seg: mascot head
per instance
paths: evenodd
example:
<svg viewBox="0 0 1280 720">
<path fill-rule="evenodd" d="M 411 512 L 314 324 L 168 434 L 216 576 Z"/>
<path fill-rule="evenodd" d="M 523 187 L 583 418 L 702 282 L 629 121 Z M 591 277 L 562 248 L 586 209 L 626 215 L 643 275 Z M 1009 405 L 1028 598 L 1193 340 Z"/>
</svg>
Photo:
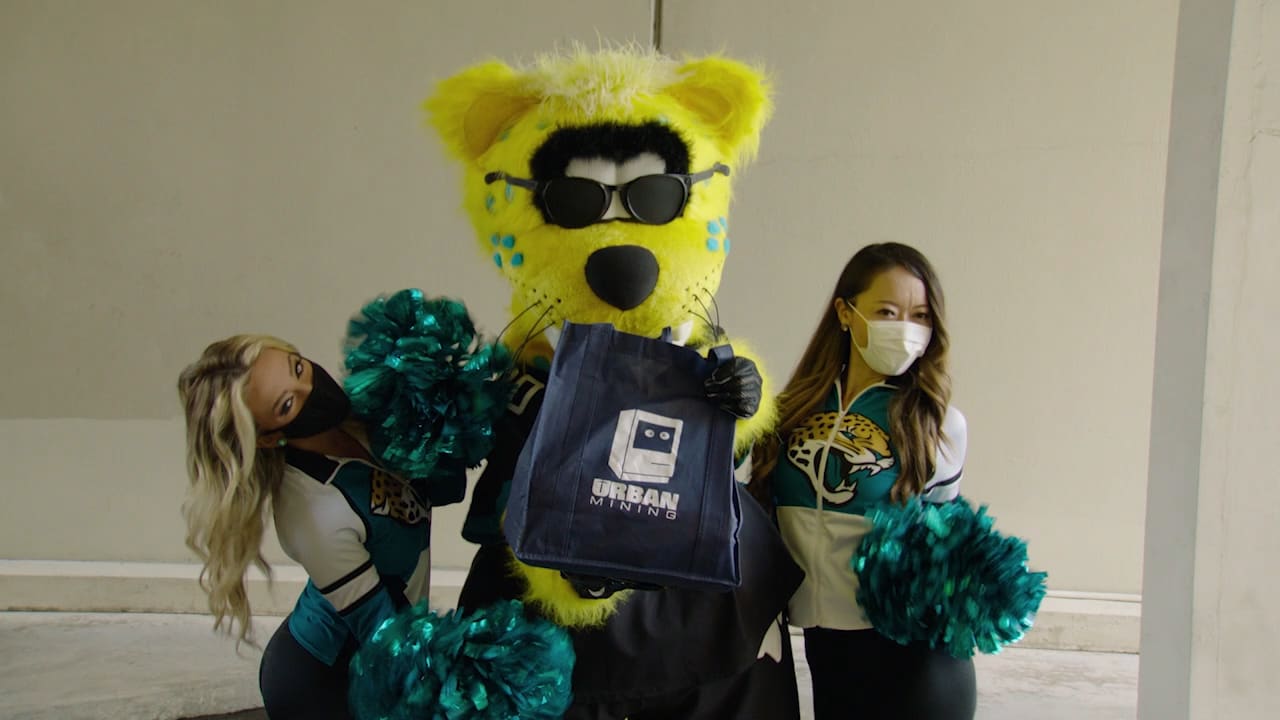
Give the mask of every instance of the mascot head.
<svg viewBox="0 0 1280 720">
<path fill-rule="evenodd" d="M 464 163 L 465 204 L 483 252 L 512 285 L 513 326 L 507 341 L 536 338 L 531 347 L 537 355 L 551 349 L 537 341 L 543 331 L 563 322 L 610 322 L 623 331 L 653 336 L 670 326 L 678 337 L 704 328 L 730 247 L 727 220 L 732 178 L 754 156 L 772 105 L 763 75 L 742 64 L 715 56 L 680 63 L 647 50 L 624 48 L 595 52 L 577 51 L 545 57 L 525 69 L 494 61 L 476 65 L 440 83 L 425 107 L 449 152 Z"/>
</svg>

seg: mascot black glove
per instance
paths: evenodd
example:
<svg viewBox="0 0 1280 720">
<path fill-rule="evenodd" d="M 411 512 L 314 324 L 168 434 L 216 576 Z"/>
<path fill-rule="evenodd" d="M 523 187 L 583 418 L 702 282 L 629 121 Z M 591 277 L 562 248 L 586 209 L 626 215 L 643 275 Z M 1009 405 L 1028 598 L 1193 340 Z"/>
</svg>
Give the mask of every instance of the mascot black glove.
<svg viewBox="0 0 1280 720">
<path fill-rule="evenodd" d="M 762 379 L 755 363 L 750 358 L 736 356 L 717 367 L 704 384 L 708 398 L 722 409 L 738 418 L 748 418 L 753 416 L 759 408 L 762 395 Z"/>
</svg>

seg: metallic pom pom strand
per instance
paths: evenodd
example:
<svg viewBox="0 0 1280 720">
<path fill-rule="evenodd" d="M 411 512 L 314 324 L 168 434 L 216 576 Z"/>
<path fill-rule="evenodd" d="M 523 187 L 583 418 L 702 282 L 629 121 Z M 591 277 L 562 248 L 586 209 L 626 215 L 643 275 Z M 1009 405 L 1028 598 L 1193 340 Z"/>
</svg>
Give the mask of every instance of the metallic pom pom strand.
<svg viewBox="0 0 1280 720">
<path fill-rule="evenodd" d="M 355 414 L 369 426 L 371 446 L 382 462 L 398 473 L 410 477 L 429 477 L 440 464 L 475 466 L 489 453 L 494 439 L 493 425 L 502 415 L 513 389 L 510 379 L 513 361 L 507 348 L 481 339 L 462 303 L 445 298 L 429 299 L 418 289 L 408 289 L 371 301 L 349 323 L 345 352 L 348 375 L 344 383 Z"/>
<path fill-rule="evenodd" d="M 506 720 L 513 717 L 546 720 L 563 716 L 572 700 L 570 687 L 575 656 L 567 631 L 542 619 L 528 620 L 519 601 L 508 601 L 465 615 L 455 610 L 440 614 L 430 610 L 425 602 L 408 609 L 383 624 L 353 657 L 350 667 L 349 706 L 356 720 Z"/>
<path fill-rule="evenodd" d="M 990 654 L 1019 639 L 1030 629 L 1044 593 L 1047 573 L 1029 571 L 1025 541 L 996 532 L 985 505 L 976 511 L 962 498 L 950 503 L 934 505 L 917 500 L 901 506 L 889 506 L 872 511 L 868 516 L 874 527 L 862 541 L 850 563 L 859 577 L 858 601 L 875 629 L 901 644 L 922 643 L 956 657 L 970 657 L 975 650 Z"/>
</svg>

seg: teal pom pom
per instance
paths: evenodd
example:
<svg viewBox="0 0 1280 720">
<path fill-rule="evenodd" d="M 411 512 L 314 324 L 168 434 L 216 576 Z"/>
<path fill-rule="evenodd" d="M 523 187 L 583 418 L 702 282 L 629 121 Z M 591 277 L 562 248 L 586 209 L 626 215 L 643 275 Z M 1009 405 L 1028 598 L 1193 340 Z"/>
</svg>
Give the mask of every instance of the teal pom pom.
<svg viewBox="0 0 1280 720">
<path fill-rule="evenodd" d="M 495 422 L 503 415 L 513 390 L 509 372 L 513 366 L 510 352 L 502 345 L 481 341 L 463 304 L 449 299 L 427 299 L 419 289 L 409 289 L 369 302 L 349 324 L 344 354 L 348 375 L 343 383 L 355 415 L 366 423 L 373 451 L 389 469 L 409 478 L 427 478 L 438 466 L 477 465 L 493 447 Z"/>
<path fill-rule="evenodd" d="M 959 658 L 971 657 L 976 649 L 984 653 L 997 653 L 1004 644 L 1018 641 L 1030 628 L 1045 592 L 1046 572 L 1031 572 L 1027 567 L 1026 543 L 1017 537 L 1007 537 L 994 530 L 985 505 L 975 512 L 963 498 L 939 506 L 915 500 L 904 505 L 890 505 L 867 514 L 874 528 L 863 538 L 852 559 L 852 567 L 859 577 L 858 601 L 875 630 L 903 645 L 921 643 Z"/>
<path fill-rule="evenodd" d="M 356 720 L 505 720 L 511 718 L 549 719 L 563 717 L 572 699 L 570 688 L 575 656 L 571 640 L 565 630 L 542 619 L 526 620 L 521 602 L 509 600 L 464 616 L 454 609 L 443 616 L 431 611 L 424 602 L 386 620 L 354 656 L 349 667 L 349 707 Z"/>
</svg>

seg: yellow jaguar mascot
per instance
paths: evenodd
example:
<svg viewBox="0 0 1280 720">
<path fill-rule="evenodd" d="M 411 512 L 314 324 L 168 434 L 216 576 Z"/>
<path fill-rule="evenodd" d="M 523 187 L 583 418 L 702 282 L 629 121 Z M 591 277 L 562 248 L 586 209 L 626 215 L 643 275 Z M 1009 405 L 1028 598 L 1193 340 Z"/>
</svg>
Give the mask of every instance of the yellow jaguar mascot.
<svg viewBox="0 0 1280 720">
<path fill-rule="evenodd" d="M 570 718 L 797 718 L 798 706 L 789 642 L 779 616 L 801 578 L 764 511 L 743 491 L 739 542 L 742 584 L 735 592 L 638 589 L 608 578 L 569 576 L 516 562 L 502 536 L 501 523 L 513 469 L 537 414 L 558 330 L 562 323 L 611 323 L 623 332 L 657 337 L 670 327 L 674 340 L 702 348 L 725 340 L 713 300 L 732 246 L 727 219 L 732 179 L 754 155 L 771 107 L 767 84 L 759 72 L 727 58 L 707 57 L 681 63 L 647 50 L 625 48 L 553 54 L 519 69 L 494 60 L 470 68 L 439 83 L 426 105 L 431 123 L 464 171 L 465 204 L 484 256 L 512 285 L 512 324 L 501 340 L 517 352 L 521 376 L 469 509 L 463 536 L 479 546 L 459 603 L 474 610 L 513 597 L 570 631 L 577 655 Z M 736 443 L 740 458 L 774 422 L 772 398 L 764 378 L 738 338 L 730 336 L 736 358 L 711 377 L 707 398 L 739 418 Z"/>
</svg>

